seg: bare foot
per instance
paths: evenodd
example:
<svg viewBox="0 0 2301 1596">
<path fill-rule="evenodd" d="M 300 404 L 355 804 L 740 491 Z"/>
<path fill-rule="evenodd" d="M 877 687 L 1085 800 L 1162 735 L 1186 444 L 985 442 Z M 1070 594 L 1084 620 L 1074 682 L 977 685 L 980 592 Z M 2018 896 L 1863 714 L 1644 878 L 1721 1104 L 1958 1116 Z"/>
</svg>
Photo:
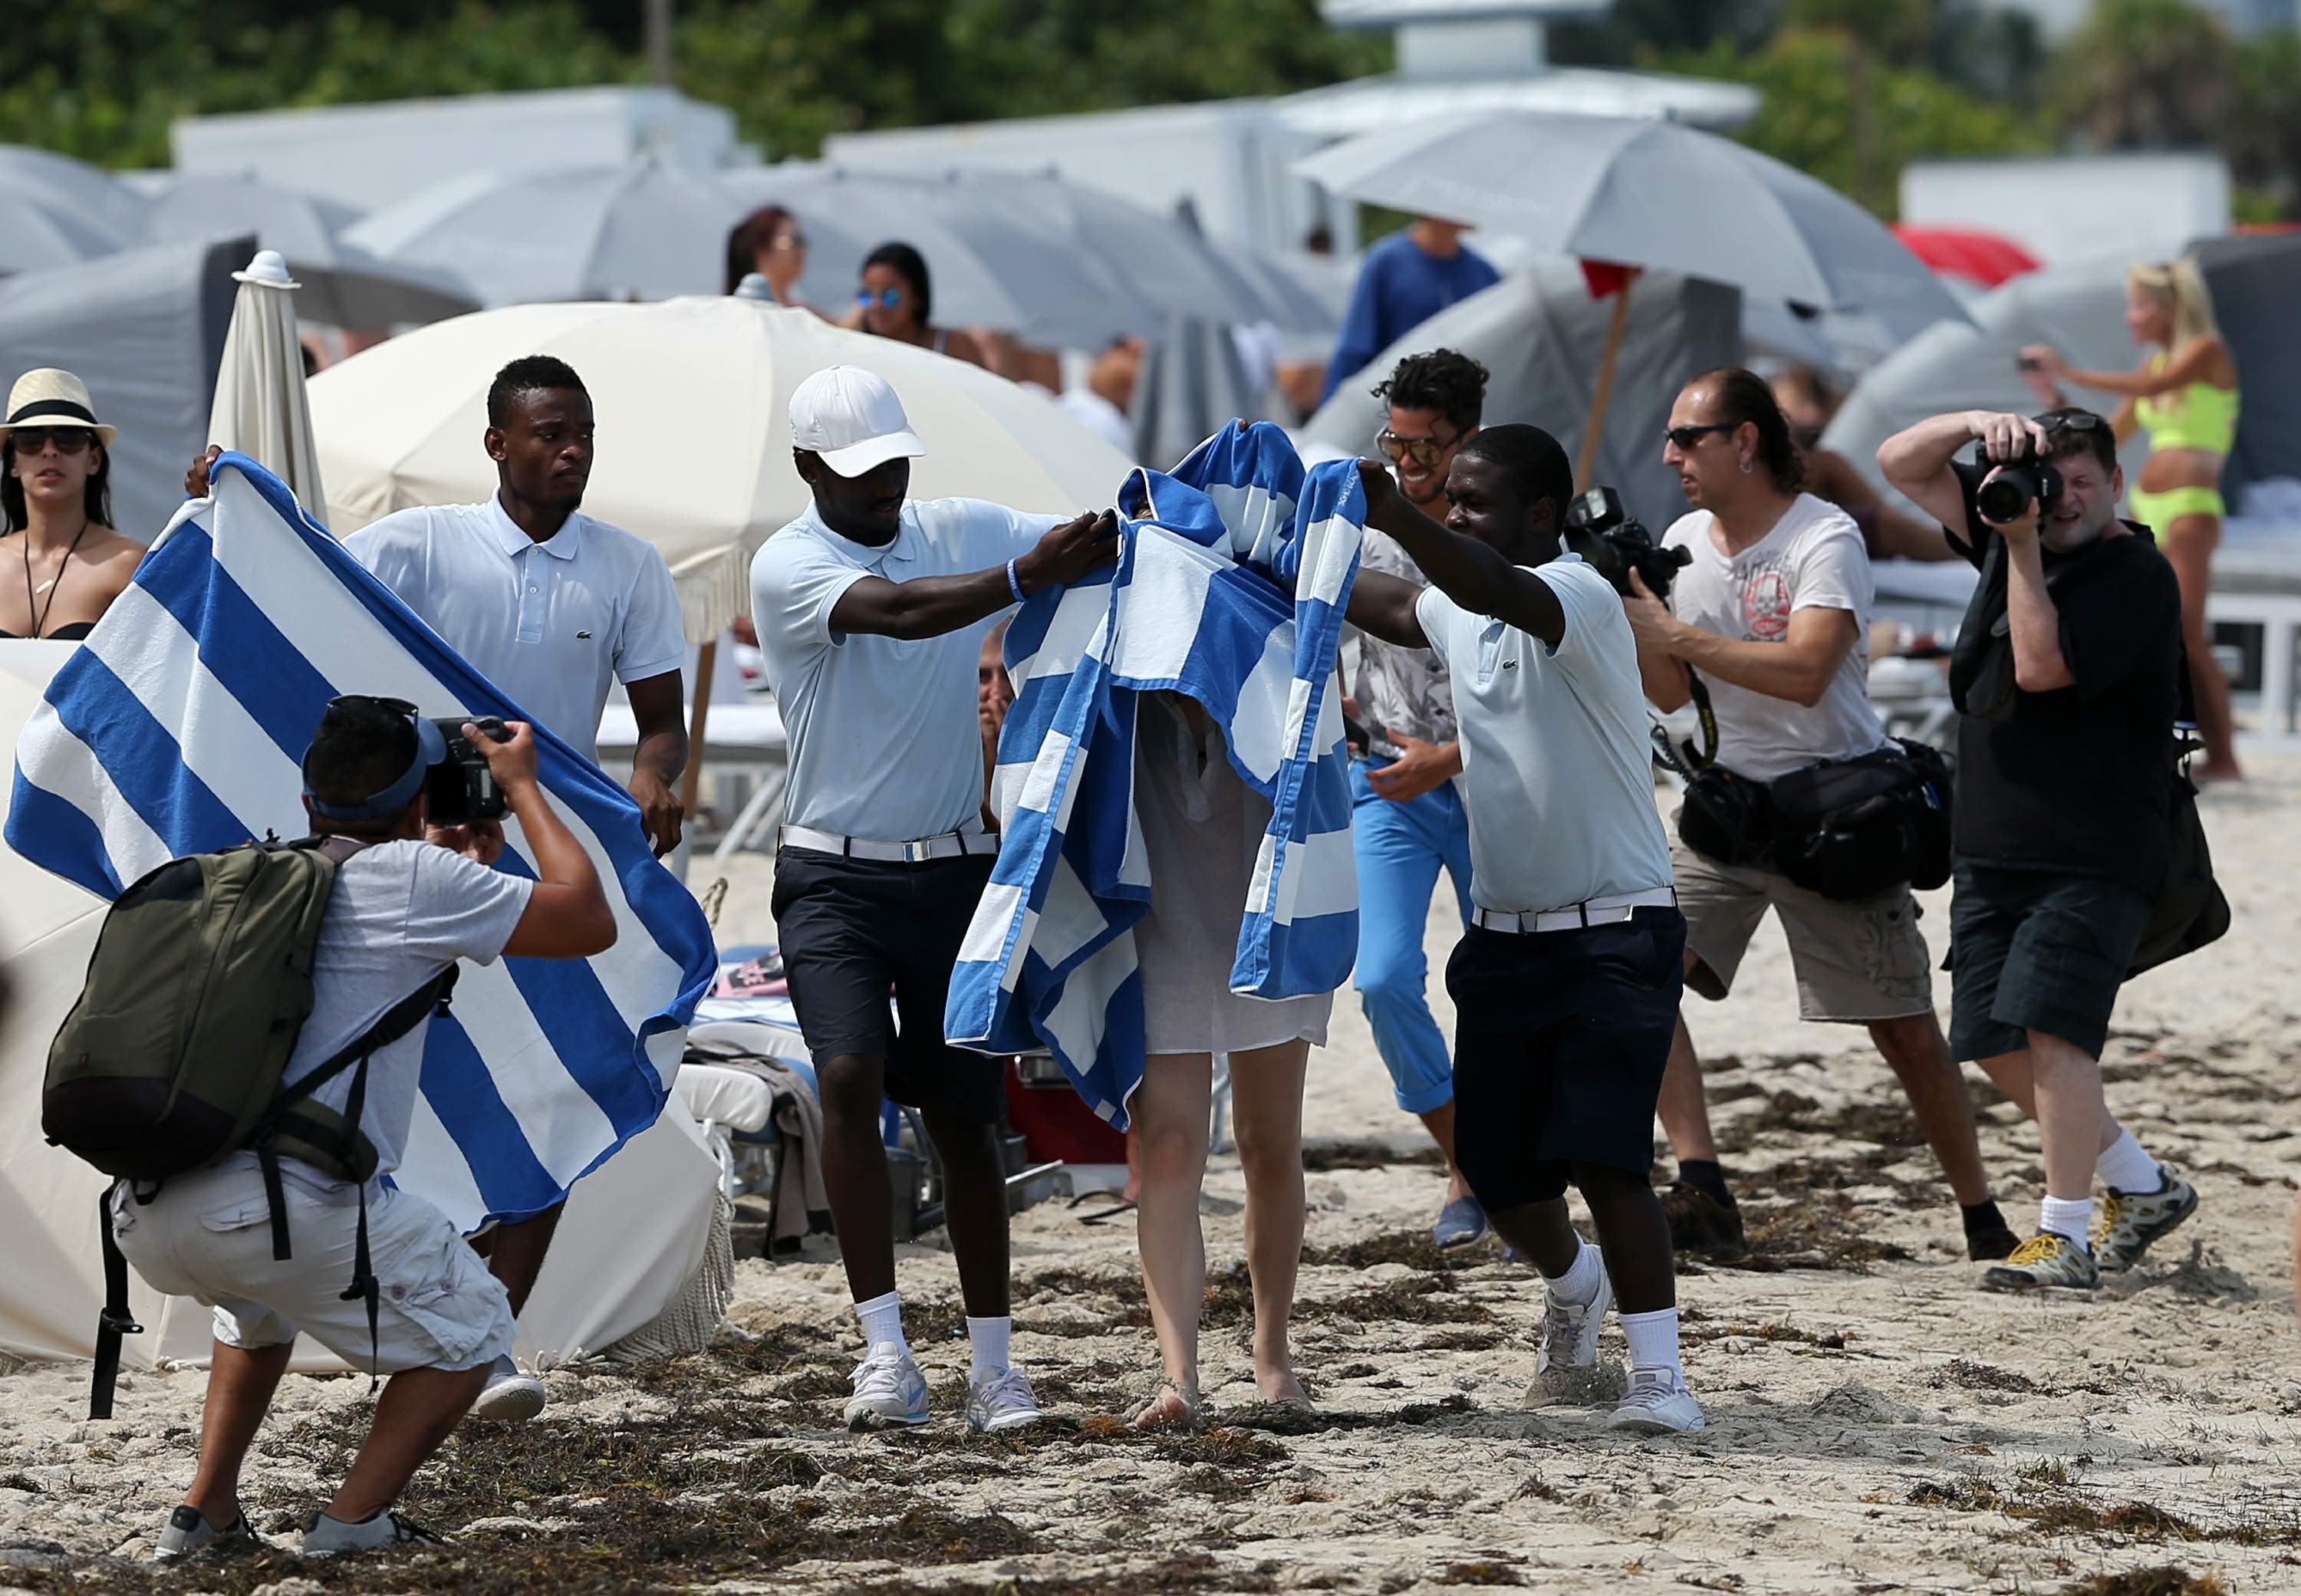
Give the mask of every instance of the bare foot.
<svg viewBox="0 0 2301 1596">
<path fill-rule="evenodd" d="M 1181 1429 L 1186 1430 L 1195 1427 L 1200 1402 L 1195 1392 L 1187 1392 L 1170 1380 L 1162 1383 L 1156 1396 L 1132 1421 L 1133 1427 L 1142 1430 Z"/>
<path fill-rule="evenodd" d="M 1258 1370 L 1256 1378 L 1260 1393 L 1266 1401 L 1278 1406 L 1309 1410 L 1312 1405 L 1291 1366 L 1282 1365 L 1272 1370 Z"/>
</svg>

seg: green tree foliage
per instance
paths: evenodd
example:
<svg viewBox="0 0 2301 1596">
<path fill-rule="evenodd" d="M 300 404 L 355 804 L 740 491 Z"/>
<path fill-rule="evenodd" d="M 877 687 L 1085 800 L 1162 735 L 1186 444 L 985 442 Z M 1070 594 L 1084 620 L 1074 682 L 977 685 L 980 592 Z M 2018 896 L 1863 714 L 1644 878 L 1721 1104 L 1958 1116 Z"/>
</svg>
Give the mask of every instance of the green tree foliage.
<svg viewBox="0 0 2301 1596">
<path fill-rule="evenodd" d="M 2203 146 L 2213 142 L 2225 129 L 2235 100 L 2236 60 L 2233 44 L 2221 21 L 2180 0 L 2099 0 L 2086 21 L 2066 44 L 2055 66 L 2055 105 L 2064 127 L 2102 149 Z"/>
</svg>

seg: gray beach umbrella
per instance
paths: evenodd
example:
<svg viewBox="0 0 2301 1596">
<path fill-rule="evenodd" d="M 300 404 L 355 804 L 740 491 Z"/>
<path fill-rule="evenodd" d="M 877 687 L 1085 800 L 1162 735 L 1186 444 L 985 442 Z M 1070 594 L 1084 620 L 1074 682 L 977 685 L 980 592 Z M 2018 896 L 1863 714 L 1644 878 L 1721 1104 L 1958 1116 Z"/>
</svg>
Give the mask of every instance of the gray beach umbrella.
<svg viewBox="0 0 2301 1596">
<path fill-rule="evenodd" d="M 63 266 L 109 255 L 136 244 L 142 235 L 147 202 L 140 195 L 97 167 L 38 148 L 0 145 L 0 274 Z"/>
</svg>

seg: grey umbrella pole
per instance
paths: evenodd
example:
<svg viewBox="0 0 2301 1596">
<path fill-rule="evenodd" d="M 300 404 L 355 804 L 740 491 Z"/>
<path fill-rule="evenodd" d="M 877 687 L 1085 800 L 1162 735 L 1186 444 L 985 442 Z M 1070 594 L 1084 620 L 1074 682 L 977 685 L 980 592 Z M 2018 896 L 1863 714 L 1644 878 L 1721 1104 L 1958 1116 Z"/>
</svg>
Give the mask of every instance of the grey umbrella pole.
<svg viewBox="0 0 2301 1596">
<path fill-rule="evenodd" d="M 1621 346 L 1625 337 L 1632 289 L 1636 280 L 1635 274 L 1626 280 L 1617 294 L 1575 476 L 1575 487 L 1578 491 L 1593 486 L 1593 474 L 1598 460 L 1600 445 Z"/>
</svg>

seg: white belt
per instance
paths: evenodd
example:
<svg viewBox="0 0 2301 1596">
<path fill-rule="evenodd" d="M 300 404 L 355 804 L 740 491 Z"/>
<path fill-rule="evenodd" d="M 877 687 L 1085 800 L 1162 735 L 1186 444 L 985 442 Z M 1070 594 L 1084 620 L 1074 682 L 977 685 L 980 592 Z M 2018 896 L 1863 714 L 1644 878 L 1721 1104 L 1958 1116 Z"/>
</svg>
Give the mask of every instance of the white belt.
<svg viewBox="0 0 2301 1596">
<path fill-rule="evenodd" d="M 1674 907 L 1677 901 L 1674 888 L 1661 888 L 1636 893 L 1594 898 L 1560 909 L 1531 913 L 1516 913 L 1485 909 L 1476 910 L 1471 923 L 1481 929 L 1505 933 L 1535 933 L 1581 929 L 1594 925 L 1618 923 L 1630 920 L 1637 908 L 1650 907 Z"/>
<path fill-rule="evenodd" d="M 983 831 L 979 820 L 971 828 L 932 837 L 899 842 L 872 840 L 785 824 L 779 831 L 780 844 L 868 861 L 916 863 L 975 855 L 993 855 L 998 851 L 999 839 Z"/>
</svg>

